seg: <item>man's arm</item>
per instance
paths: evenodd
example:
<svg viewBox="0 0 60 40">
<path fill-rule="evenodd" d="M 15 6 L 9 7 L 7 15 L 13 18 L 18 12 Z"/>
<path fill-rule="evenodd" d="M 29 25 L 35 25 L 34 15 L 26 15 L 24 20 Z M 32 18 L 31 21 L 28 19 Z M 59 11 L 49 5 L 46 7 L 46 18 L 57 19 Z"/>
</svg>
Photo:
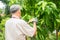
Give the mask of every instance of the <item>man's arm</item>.
<svg viewBox="0 0 60 40">
<path fill-rule="evenodd" d="M 33 23 L 34 35 L 36 35 L 36 30 L 37 30 L 36 26 L 36 22 L 33 22 Z"/>
<path fill-rule="evenodd" d="M 36 21 L 33 21 L 33 28 L 28 24 L 26 24 L 28 23 L 23 20 L 20 21 L 22 22 L 17 23 L 17 27 L 18 25 L 19 30 L 21 30 L 23 34 L 25 34 L 27 36 L 33 37 L 36 33 Z"/>
<path fill-rule="evenodd" d="M 34 22 L 33 23 L 34 35 L 36 35 L 36 31 L 37 29 L 36 25 L 37 19 L 33 18 L 34 19 L 29 20 L 28 25 L 30 22 Z"/>
</svg>

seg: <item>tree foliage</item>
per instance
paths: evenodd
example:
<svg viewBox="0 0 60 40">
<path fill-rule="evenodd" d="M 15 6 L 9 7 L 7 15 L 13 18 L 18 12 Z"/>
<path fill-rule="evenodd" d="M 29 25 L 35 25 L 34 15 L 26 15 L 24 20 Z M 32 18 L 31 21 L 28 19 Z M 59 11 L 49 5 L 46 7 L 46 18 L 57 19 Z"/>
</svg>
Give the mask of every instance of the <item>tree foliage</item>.
<svg viewBox="0 0 60 40">
<path fill-rule="evenodd" d="M 26 20 L 27 21 L 31 18 L 35 17 L 38 18 L 37 29 L 37 33 L 35 37 L 31 38 L 31 40 L 52 40 L 56 40 L 56 37 L 54 37 L 55 35 L 51 33 L 56 29 L 59 29 L 60 25 L 60 15 L 59 11 L 60 13 L 59 9 L 60 11 L 59 7 L 60 9 L 59 5 L 60 5 L 59 1 L 55 0 L 56 1 L 52 0 L 43 0 L 45 1 L 37 0 L 13 0 L 15 1 L 11 0 L 0 0 L 2 1 L 7 5 L 6 9 L 7 7 L 6 12 L 7 13 L 9 13 L 9 7 L 14 4 L 19 4 L 22 8 L 21 12 L 22 10 L 22 19 Z M 50 1 L 51 1 L 51 2 L 50 3 Z M 7 11 L 7 9 L 8 9 L 8 10 Z M 2 22 L 1 21 L 1 23 L 2 23 Z M 4 24 L 3 23 L 3 25 L 4 25 Z M 31 25 L 32 25 L 32 24 L 31 23 Z M 36 39 L 34 39 L 34 38 L 35 38 Z"/>
</svg>

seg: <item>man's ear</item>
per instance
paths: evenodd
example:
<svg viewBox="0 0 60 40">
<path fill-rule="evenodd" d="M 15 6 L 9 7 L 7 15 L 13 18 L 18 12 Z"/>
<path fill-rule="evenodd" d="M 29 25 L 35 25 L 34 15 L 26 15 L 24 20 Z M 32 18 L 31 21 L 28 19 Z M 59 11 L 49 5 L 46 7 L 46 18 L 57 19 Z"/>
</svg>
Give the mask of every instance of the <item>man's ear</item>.
<svg viewBox="0 0 60 40">
<path fill-rule="evenodd" d="M 19 10 L 16 12 L 20 14 L 20 10 Z"/>
</svg>

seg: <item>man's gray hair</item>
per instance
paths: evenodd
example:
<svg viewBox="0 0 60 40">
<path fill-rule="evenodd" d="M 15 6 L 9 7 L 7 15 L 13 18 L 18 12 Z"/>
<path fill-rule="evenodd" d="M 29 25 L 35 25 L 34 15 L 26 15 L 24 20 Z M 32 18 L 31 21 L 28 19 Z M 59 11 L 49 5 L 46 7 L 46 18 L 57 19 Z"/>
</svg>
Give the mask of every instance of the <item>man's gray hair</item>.
<svg viewBox="0 0 60 40">
<path fill-rule="evenodd" d="M 10 7 L 10 13 L 14 13 L 18 10 L 20 9 L 20 5 L 15 5 L 17 4 L 13 5 Z"/>
</svg>

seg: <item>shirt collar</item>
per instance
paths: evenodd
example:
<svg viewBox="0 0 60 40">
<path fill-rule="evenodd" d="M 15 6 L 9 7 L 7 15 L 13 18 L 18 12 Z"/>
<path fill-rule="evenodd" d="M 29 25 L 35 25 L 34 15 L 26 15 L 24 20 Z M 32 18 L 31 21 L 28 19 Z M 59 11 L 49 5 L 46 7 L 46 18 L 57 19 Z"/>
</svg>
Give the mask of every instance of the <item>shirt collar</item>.
<svg viewBox="0 0 60 40">
<path fill-rule="evenodd" d="M 20 17 L 13 15 L 12 14 L 12 18 L 15 18 L 20 19 Z"/>
</svg>

